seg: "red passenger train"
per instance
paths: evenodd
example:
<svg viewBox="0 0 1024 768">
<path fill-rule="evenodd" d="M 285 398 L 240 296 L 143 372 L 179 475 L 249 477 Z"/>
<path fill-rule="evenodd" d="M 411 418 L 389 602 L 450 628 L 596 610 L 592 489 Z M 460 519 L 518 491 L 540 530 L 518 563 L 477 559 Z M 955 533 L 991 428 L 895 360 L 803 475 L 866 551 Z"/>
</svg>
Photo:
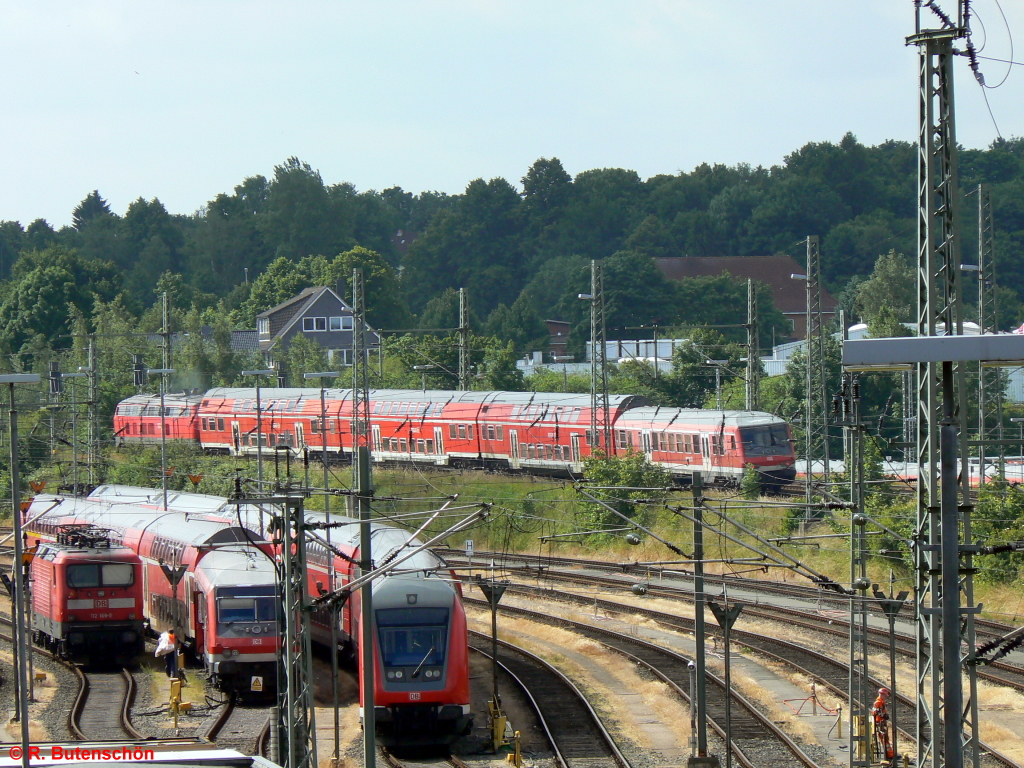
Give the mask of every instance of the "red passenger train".
<svg viewBox="0 0 1024 768">
<path fill-rule="evenodd" d="M 122 541 L 141 557 L 138 603 L 153 630 L 176 626 L 219 687 L 243 693 L 275 690 L 280 650 L 280 601 L 276 554 L 263 536 L 264 512 L 253 506 L 229 504 L 226 499 L 202 494 L 169 492 L 166 509 L 159 490 L 115 485 L 100 486 L 87 498 L 38 495 L 25 513 L 25 527 L 34 540 L 49 541 L 61 525 L 86 522 L 108 526 L 112 540 Z M 443 560 L 428 551 L 420 551 L 403 561 L 398 569 L 372 583 L 376 634 L 374 702 L 378 734 L 382 744 L 439 744 L 452 742 L 471 727 L 467 625 L 460 587 Z M 334 552 L 314 541 L 307 545 L 308 587 L 311 597 L 342 587 L 354 580 L 360 555 L 358 521 L 332 513 L 329 522 L 342 526 L 327 534 Z M 406 530 L 374 522 L 372 529 L 373 548 L 379 563 L 419 544 Z M 357 591 L 339 609 L 337 631 L 339 646 L 357 656 L 362 605 Z M 329 647 L 331 642 L 330 611 L 311 613 L 311 639 Z M 306 512 L 309 522 L 324 522 L 324 512 Z M 175 587 L 168 577 L 181 566 L 180 580 Z"/>
<path fill-rule="evenodd" d="M 42 524 L 50 528 L 54 539 L 40 544 L 30 566 L 32 623 L 36 642 L 65 657 L 96 662 L 101 660 L 123 663 L 137 656 L 144 648 L 143 607 L 144 603 L 141 559 L 130 548 L 113 543 L 107 530 L 84 524 Z"/>
<path fill-rule="evenodd" d="M 576 394 L 480 391 L 375 390 L 370 393 L 371 446 L 375 462 L 476 468 L 562 475 L 582 473 L 582 460 L 592 452 L 590 397 Z M 763 412 L 653 407 L 641 396 L 617 395 L 609 398 L 609 421 L 613 436 L 608 452 L 643 451 L 652 462 L 663 466 L 676 478 L 686 483 L 696 469 L 702 471 L 709 482 L 735 484 L 749 464 L 761 473 L 763 486 L 782 485 L 795 477 L 795 457 L 788 425 L 781 419 Z M 295 453 L 326 451 L 331 458 L 347 458 L 351 451 L 352 390 L 326 389 L 321 403 L 321 389 L 261 389 L 258 420 L 256 389 L 216 388 L 199 397 L 181 395 L 165 410 L 164 421 L 168 439 L 191 439 L 210 452 L 243 455 L 287 449 Z M 114 420 L 115 432 L 122 443 L 147 443 L 161 432 L 159 409 L 140 415 L 135 397 L 119 405 Z"/>
<path fill-rule="evenodd" d="M 237 614 L 242 602 L 261 597 L 276 599 L 272 562 L 262 550 L 249 544 L 258 537 L 246 529 L 179 510 L 161 508 L 162 493 L 150 489 L 101 486 L 88 498 L 36 495 L 26 512 L 24 526 L 30 538 L 41 542 L 40 549 L 53 547 L 63 526 L 95 526 L 107 529 L 110 542 L 137 564 L 133 620 L 137 621 L 139 647 L 141 651 L 143 619 L 154 632 L 174 628 L 221 687 L 235 690 L 272 689 L 276 680 L 276 662 L 279 643 L 276 621 L 267 622 L 265 611 L 245 620 Z M 223 498 L 216 504 L 202 502 L 216 497 L 198 497 L 201 501 L 177 502 L 205 514 L 223 505 Z M 77 592 L 79 599 L 107 600 L 112 593 L 106 587 Z M 33 586 L 42 601 L 42 580 Z M 173 492 L 169 497 L 169 506 L 176 501 Z"/>
</svg>

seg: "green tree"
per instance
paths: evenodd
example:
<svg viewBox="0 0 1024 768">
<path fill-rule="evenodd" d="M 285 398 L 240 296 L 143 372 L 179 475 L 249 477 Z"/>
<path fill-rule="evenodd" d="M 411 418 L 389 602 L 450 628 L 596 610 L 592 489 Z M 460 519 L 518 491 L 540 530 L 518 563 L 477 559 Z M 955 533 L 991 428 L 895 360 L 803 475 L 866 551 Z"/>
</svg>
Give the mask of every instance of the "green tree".
<svg viewBox="0 0 1024 768">
<path fill-rule="evenodd" d="M 906 257 L 892 250 L 886 254 L 878 256 L 870 278 L 859 285 L 857 295 L 859 308 L 863 317 L 870 322 L 884 307 L 894 311 L 899 321 L 914 321 L 917 304 L 917 282 L 916 273 Z"/>
<path fill-rule="evenodd" d="M 482 384 L 484 389 L 502 391 L 522 391 L 526 389 L 523 373 L 516 366 L 517 358 L 513 342 L 502 343 L 499 339 L 491 339 L 486 346 L 481 368 L 483 376 Z"/>
<path fill-rule="evenodd" d="M 620 515 L 643 522 L 645 506 L 637 500 L 656 500 L 664 497 L 666 488 L 672 485 L 671 477 L 666 470 L 649 462 L 642 452 L 630 451 L 624 455 L 606 456 L 599 452 L 584 458 L 584 475 L 587 483 L 581 487 L 593 496 L 615 509 L 619 514 L 614 513 L 601 504 L 585 501 L 580 504 L 576 522 L 583 531 L 592 532 L 622 527 L 623 521 Z M 610 534 L 597 534 L 604 537 Z"/>
<path fill-rule="evenodd" d="M 296 334 L 289 341 L 282 354 L 279 356 L 290 386 L 297 387 L 307 386 L 302 374 L 328 370 L 329 364 L 326 350 L 318 343 L 301 334 Z"/>
<path fill-rule="evenodd" d="M 486 329 L 487 334 L 513 344 L 515 357 L 521 356 L 527 352 L 534 350 L 547 351 L 550 340 L 550 334 L 546 324 L 530 303 L 528 297 L 522 292 L 510 307 L 500 303 L 488 318 Z"/>
</svg>

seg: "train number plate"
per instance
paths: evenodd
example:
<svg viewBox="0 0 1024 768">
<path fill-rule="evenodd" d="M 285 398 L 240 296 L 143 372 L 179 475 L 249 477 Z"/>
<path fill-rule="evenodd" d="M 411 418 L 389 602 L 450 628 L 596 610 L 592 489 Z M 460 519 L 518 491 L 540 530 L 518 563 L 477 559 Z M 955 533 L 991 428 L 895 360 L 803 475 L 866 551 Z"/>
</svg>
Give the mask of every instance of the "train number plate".
<svg viewBox="0 0 1024 768">
<path fill-rule="evenodd" d="M 417 701 L 421 699 L 421 692 L 409 692 L 409 701 Z"/>
<path fill-rule="evenodd" d="M 98 609 L 103 608 L 108 608 L 108 601 L 104 599 L 105 600 L 96 599 L 94 602 L 94 607 Z"/>
</svg>

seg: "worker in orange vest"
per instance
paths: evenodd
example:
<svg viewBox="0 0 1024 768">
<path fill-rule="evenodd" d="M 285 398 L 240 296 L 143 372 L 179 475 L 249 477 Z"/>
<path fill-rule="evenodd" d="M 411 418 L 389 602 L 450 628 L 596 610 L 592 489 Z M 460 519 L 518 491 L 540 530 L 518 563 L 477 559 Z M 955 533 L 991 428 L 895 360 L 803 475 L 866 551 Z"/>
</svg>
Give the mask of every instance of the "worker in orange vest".
<svg viewBox="0 0 1024 768">
<path fill-rule="evenodd" d="M 874 723 L 874 732 L 880 754 L 883 754 L 886 760 L 894 760 L 895 754 L 891 742 L 889 731 L 889 715 L 887 711 L 887 702 L 891 692 L 888 688 L 883 687 L 878 690 L 878 695 L 871 710 Z"/>
</svg>

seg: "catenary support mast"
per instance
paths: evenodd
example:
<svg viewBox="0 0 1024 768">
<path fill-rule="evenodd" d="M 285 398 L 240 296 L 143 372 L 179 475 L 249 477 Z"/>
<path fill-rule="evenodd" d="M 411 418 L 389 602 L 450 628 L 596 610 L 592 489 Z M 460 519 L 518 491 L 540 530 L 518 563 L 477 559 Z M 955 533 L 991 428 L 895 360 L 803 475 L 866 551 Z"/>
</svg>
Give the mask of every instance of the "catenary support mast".
<svg viewBox="0 0 1024 768">
<path fill-rule="evenodd" d="M 920 363 L 917 369 L 917 511 L 914 535 L 917 647 L 917 768 L 979 768 L 975 665 L 963 663 L 962 644 L 972 653 L 975 646 L 972 562 L 960 543 L 971 539 L 971 510 L 967 474 L 956 469 L 968 465 L 958 437 L 966 410 L 963 366 L 950 363 Z M 964 36 L 962 2 L 955 22 L 936 8 L 916 6 L 916 33 L 907 40 L 919 50 L 918 234 L 918 336 L 962 334 L 960 257 L 958 234 L 958 190 L 953 81 L 953 41 Z M 941 23 L 938 29 L 922 29 L 922 11 Z"/>
<path fill-rule="evenodd" d="M 994 457 L 998 476 L 1004 477 L 1005 449 L 1003 445 L 1003 384 L 1005 374 L 997 367 L 980 367 L 978 380 L 979 458 L 979 483 L 986 483 L 987 455 Z M 993 237 L 994 229 L 990 191 L 987 185 L 979 184 L 977 189 L 978 203 L 978 318 L 980 334 L 996 334 L 999 329 L 996 274 Z M 987 450 L 984 441 L 996 441 L 996 450 Z"/>
</svg>

